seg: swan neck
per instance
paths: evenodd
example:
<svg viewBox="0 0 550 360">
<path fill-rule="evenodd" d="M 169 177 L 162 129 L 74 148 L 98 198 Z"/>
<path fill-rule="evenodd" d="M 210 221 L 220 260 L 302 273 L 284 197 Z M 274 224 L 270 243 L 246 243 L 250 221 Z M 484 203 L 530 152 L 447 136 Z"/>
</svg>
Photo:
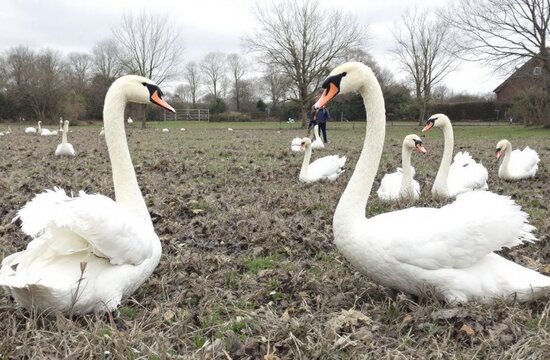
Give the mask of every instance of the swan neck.
<svg viewBox="0 0 550 360">
<path fill-rule="evenodd" d="M 505 150 L 504 155 L 502 162 L 502 166 L 507 172 L 508 170 L 508 168 L 511 157 L 512 149 L 512 145 L 509 143 L 508 143 Z"/>
<path fill-rule="evenodd" d="M 400 190 L 400 197 L 412 197 L 413 195 L 412 179 L 411 162 L 411 150 L 407 147 L 403 145 L 402 152 L 402 180 Z"/>
<path fill-rule="evenodd" d="M 452 160 L 453 151 L 454 145 L 454 138 L 452 126 L 449 124 L 442 128 L 444 139 L 444 149 L 443 154 L 437 175 L 432 188 L 432 192 L 434 195 L 445 196 L 449 196 L 448 185 L 448 176 L 450 167 Z"/>
<path fill-rule="evenodd" d="M 66 124 L 63 126 L 62 139 L 62 144 L 67 144 L 67 136 L 68 128 L 68 124 Z"/>
<path fill-rule="evenodd" d="M 306 182 L 308 179 L 308 168 L 310 161 L 311 155 L 312 153 L 311 146 L 307 146 L 305 150 L 305 152 L 299 177 L 300 180 Z"/>
<path fill-rule="evenodd" d="M 111 86 L 107 93 L 104 108 L 104 134 L 112 167 L 114 188 L 116 202 L 126 207 L 132 213 L 141 217 L 152 225 L 149 214 L 138 184 L 134 168 L 131 159 L 128 147 L 124 125 L 124 112 L 127 101 L 125 94 L 115 86 Z"/>
<path fill-rule="evenodd" d="M 339 227 L 345 223 L 351 221 L 361 220 L 365 218 L 365 209 L 373 184 L 380 161 L 383 149 L 385 134 L 385 106 L 381 88 L 372 72 L 368 72 L 364 74 L 364 85 L 359 91 L 363 98 L 368 120 L 366 128 L 366 134 L 362 150 L 354 171 L 342 196 L 335 211 L 333 222 L 335 227 Z"/>
</svg>

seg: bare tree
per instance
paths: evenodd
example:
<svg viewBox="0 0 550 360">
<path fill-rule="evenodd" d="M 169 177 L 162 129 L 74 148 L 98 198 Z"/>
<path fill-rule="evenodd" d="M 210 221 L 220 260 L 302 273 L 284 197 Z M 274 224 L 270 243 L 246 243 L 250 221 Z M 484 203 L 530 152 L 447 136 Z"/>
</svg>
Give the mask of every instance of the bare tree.
<svg viewBox="0 0 550 360">
<path fill-rule="evenodd" d="M 459 61 L 457 54 L 458 49 L 452 47 L 453 42 L 451 40 L 452 30 L 426 10 L 420 11 L 416 9 L 403 15 L 400 23 L 396 24 L 393 35 L 397 45 L 392 51 L 404 70 L 409 76 L 414 87 L 414 91 L 418 109 L 418 116 L 419 124 L 423 121 L 426 113 L 427 105 L 431 98 L 433 88 L 447 75 L 458 67 Z"/>
<path fill-rule="evenodd" d="M 252 10 L 258 24 L 253 35 L 246 36 L 244 41 L 249 50 L 259 53 L 259 62 L 275 71 L 282 72 L 292 80 L 294 95 L 293 101 L 297 102 L 302 110 L 302 127 L 306 126 L 306 113 L 311 106 L 314 97 L 321 81 L 335 63 L 344 59 L 346 51 L 351 48 L 360 47 L 365 39 L 366 32 L 358 24 L 353 16 L 343 14 L 340 10 L 323 10 L 319 0 L 309 0 L 287 1 L 256 2 Z"/>
<path fill-rule="evenodd" d="M 91 77 L 92 67 L 92 58 L 90 54 L 73 52 L 67 55 L 67 62 L 69 73 L 69 83 L 72 90 L 81 95 L 83 94 L 89 81 Z"/>
<path fill-rule="evenodd" d="M 121 24 L 112 31 L 121 48 L 119 59 L 126 70 L 148 78 L 160 84 L 176 75 L 182 59 L 183 49 L 180 32 L 176 26 L 170 22 L 168 17 L 143 11 L 137 15 L 128 12 L 123 16 Z"/>
<path fill-rule="evenodd" d="M 184 74 L 185 80 L 187 81 L 189 88 L 189 93 L 190 91 L 192 105 L 195 106 L 198 97 L 200 96 L 199 93 L 201 82 L 202 81 L 199 67 L 196 62 L 190 62 L 185 65 Z"/>
<path fill-rule="evenodd" d="M 236 111 L 240 111 L 240 105 L 241 85 L 244 78 L 247 72 L 248 66 L 246 59 L 239 55 L 235 53 L 227 55 L 227 67 L 229 72 L 230 72 L 233 83 L 233 87 L 235 98 Z"/>
<path fill-rule="evenodd" d="M 119 47 L 117 43 L 114 39 L 107 39 L 96 43 L 93 49 L 93 64 L 95 73 L 105 79 L 113 79 L 119 77 L 122 72 L 122 67 L 119 60 Z"/>
<path fill-rule="evenodd" d="M 276 109 L 280 103 L 284 101 L 287 97 L 288 90 L 292 84 L 292 80 L 287 76 L 276 72 L 271 69 L 267 69 L 264 73 L 263 77 L 261 79 L 261 88 L 263 92 L 267 95 L 271 104 L 270 109 Z"/>
<path fill-rule="evenodd" d="M 498 69 L 508 70 L 529 58 L 539 57 L 546 69 L 550 72 L 550 60 L 547 40 L 549 36 L 550 6 L 550 0 L 455 0 L 442 14 L 448 24 L 459 30 L 462 36 L 456 39 L 459 46 L 466 50 L 470 60 L 481 60 Z"/>
<path fill-rule="evenodd" d="M 210 94 L 216 99 L 220 97 L 220 89 L 225 76 L 225 61 L 226 55 L 221 52 L 211 52 L 204 56 L 200 64 L 200 68 L 204 76 L 203 80 Z"/>
</svg>

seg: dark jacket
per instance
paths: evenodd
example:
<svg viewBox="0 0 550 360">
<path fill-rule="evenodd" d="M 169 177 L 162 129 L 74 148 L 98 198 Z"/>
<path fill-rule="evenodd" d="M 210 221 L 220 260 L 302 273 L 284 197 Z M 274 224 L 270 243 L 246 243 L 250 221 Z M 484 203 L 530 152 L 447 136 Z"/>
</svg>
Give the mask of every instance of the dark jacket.
<svg viewBox="0 0 550 360">
<path fill-rule="evenodd" d="M 318 124 L 322 124 L 326 123 L 329 118 L 330 118 L 330 114 L 327 108 L 322 108 L 318 110 L 316 118 Z"/>
</svg>

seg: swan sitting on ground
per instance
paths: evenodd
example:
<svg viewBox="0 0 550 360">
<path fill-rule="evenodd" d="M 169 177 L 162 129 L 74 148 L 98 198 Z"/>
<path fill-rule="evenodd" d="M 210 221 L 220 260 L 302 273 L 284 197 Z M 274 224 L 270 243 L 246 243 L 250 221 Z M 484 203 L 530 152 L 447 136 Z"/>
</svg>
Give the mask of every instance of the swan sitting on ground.
<svg viewBox="0 0 550 360">
<path fill-rule="evenodd" d="M 334 181 L 345 171 L 344 168 L 346 160 L 346 157 L 341 157 L 337 155 L 326 156 L 316 160 L 310 164 L 311 154 L 312 154 L 311 145 L 311 140 L 307 137 L 302 139 L 301 146 L 305 153 L 299 177 L 300 181 L 307 183 L 315 182 L 321 180 L 325 180 Z"/>
<path fill-rule="evenodd" d="M 297 152 L 301 151 L 302 149 L 302 138 L 296 137 L 291 141 L 291 145 L 290 147 L 292 151 Z"/>
<path fill-rule="evenodd" d="M 30 127 L 26 127 L 24 131 L 27 134 L 36 134 L 40 132 L 36 129 L 38 128 Z M 40 126 L 40 121 L 38 124 L 39 128 Z"/>
<path fill-rule="evenodd" d="M 424 153 L 426 152 L 422 141 L 418 135 L 412 134 L 405 137 L 402 146 L 402 168 L 398 168 L 396 172 L 384 175 L 377 193 L 378 197 L 384 200 L 395 200 L 410 199 L 417 200 L 420 195 L 420 186 L 418 182 L 413 179 L 415 172 L 414 167 L 411 166 L 411 153 L 413 149 L 417 149 L 419 152 Z"/>
<path fill-rule="evenodd" d="M 163 127 L 162 132 L 169 132 L 169 129 L 168 128 L 164 128 Z"/>
<path fill-rule="evenodd" d="M 325 147 L 325 146 L 322 140 L 319 135 L 318 125 L 315 125 L 314 128 L 314 134 L 315 140 L 312 142 L 311 147 L 313 149 L 321 149 Z"/>
<path fill-rule="evenodd" d="M 508 140 L 504 139 L 497 143 L 496 150 L 496 155 L 497 159 L 502 158 L 498 173 L 499 177 L 506 180 L 516 180 L 535 177 L 538 168 L 538 164 L 540 159 L 536 151 L 526 146 L 524 150 L 517 149 L 512 151 L 512 145 Z"/>
<path fill-rule="evenodd" d="M 42 136 L 49 136 L 51 135 L 51 131 L 50 130 L 46 128 L 42 128 L 42 122 L 40 121 L 38 121 L 38 133 Z"/>
<path fill-rule="evenodd" d="M 550 278 L 506 259 L 493 252 L 504 247 L 511 247 L 536 240 L 532 232 L 535 228 L 528 223 L 528 216 L 511 198 L 484 191 L 472 191 L 459 195 L 454 202 L 441 208 L 412 208 L 380 214 L 370 218 L 365 218 L 365 210 L 383 151 L 386 125 L 384 100 L 380 86 L 371 69 L 363 64 L 351 61 L 335 68 L 323 83 L 324 93 L 313 107 L 320 108 L 336 95 L 359 91 L 364 100 L 368 120 L 363 147 L 354 171 L 337 205 L 333 219 L 333 233 L 337 248 L 358 270 L 377 283 L 389 288 L 417 295 L 424 295 L 428 291 L 449 302 L 463 302 L 474 300 L 490 303 L 501 297 L 508 301 L 529 301 L 548 295 L 550 291 Z"/>
<path fill-rule="evenodd" d="M 445 114 L 435 114 L 430 117 L 422 131 L 428 131 L 434 127 L 442 128 L 444 138 L 444 150 L 439 169 L 432 187 L 432 194 L 435 196 L 452 197 L 465 192 L 476 190 L 487 190 L 488 186 L 487 182 L 488 178 L 488 173 L 486 168 L 481 164 L 472 159 L 468 152 L 460 152 L 455 155 L 453 164 L 451 164 L 454 142 L 453 128 L 449 119 Z"/>
<path fill-rule="evenodd" d="M 72 145 L 73 144 L 68 143 L 67 140 L 68 135 L 69 121 L 65 119 L 64 124 L 64 128 L 62 134 L 62 143 L 57 146 L 55 153 L 56 156 L 75 156 L 75 151 Z"/>
<path fill-rule="evenodd" d="M 103 112 L 106 142 L 112 166 L 114 189 L 116 201 L 99 194 L 87 194 L 81 191 L 77 197 L 67 196 L 64 190 L 57 188 L 39 194 L 18 211 L 16 219 L 20 219 L 23 231 L 34 238 L 23 251 L 4 257 L 0 271 L 0 284 L 21 306 L 41 312 L 51 310 L 67 313 L 82 313 L 112 311 L 150 276 L 160 260 L 161 252 L 160 240 L 155 233 L 151 219 L 137 181 L 126 139 L 124 121 L 124 108 L 128 101 L 139 103 L 153 103 L 166 110 L 175 111 L 172 107 L 162 99 L 162 93 L 158 86 L 148 79 L 140 76 L 128 75 L 116 80 L 107 91 Z"/>
</svg>

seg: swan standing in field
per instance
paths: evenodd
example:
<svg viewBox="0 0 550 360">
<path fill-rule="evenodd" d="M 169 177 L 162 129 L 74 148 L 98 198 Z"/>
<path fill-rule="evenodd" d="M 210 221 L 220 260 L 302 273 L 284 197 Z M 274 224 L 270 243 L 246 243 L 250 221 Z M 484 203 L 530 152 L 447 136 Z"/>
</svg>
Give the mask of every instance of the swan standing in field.
<svg viewBox="0 0 550 360">
<path fill-rule="evenodd" d="M 68 143 L 67 140 L 69 124 L 69 120 L 65 120 L 64 123 L 64 128 L 62 134 L 62 143 L 57 146 L 55 153 L 56 156 L 75 156 L 75 151 L 72 145 L 73 144 Z"/>
<path fill-rule="evenodd" d="M 310 164 L 311 155 L 312 153 L 311 140 L 307 137 L 302 139 L 301 146 L 305 153 L 299 177 L 300 181 L 307 183 L 315 182 L 321 180 L 325 180 L 334 181 L 345 171 L 344 168 L 346 160 L 346 157 L 341 157 L 337 155 L 326 156 L 316 160 Z"/>
<path fill-rule="evenodd" d="M 161 255 L 161 244 L 154 230 L 151 219 L 139 187 L 127 144 L 124 123 L 124 109 L 128 101 L 139 103 L 153 103 L 166 110 L 175 111 L 172 107 L 162 99 L 162 91 L 150 80 L 141 76 L 127 75 L 116 80 L 107 91 L 104 107 L 104 118 L 105 136 L 112 168 L 116 201 L 99 194 L 87 194 L 81 191 L 77 197 L 68 197 L 60 187 L 39 194 L 18 211 L 17 218 L 21 219 L 23 231 L 34 238 L 23 251 L 4 257 L 0 271 L 0 283 L 18 303 L 26 308 L 35 308 L 39 311 L 51 309 L 67 313 L 82 313 L 111 311 L 117 308 L 122 299 L 133 293 L 151 274 L 157 265 Z"/>
<path fill-rule="evenodd" d="M 502 161 L 499 168 L 498 176 L 503 179 L 508 180 L 516 180 L 535 177 L 538 167 L 540 159 L 536 151 L 526 146 L 524 150 L 517 149 L 512 151 L 512 145 L 508 140 L 504 139 L 497 143 L 496 150 L 496 156 L 498 160 L 502 156 Z"/>
<path fill-rule="evenodd" d="M 385 109 L 383 96 L 379 83 L 370 68 L 360 63 L 350 62 L 335 68 L 323 83 L 324 93 L 314 106 L 318 109 L 339 93 L 359 91 L 364 100 L 368 120 L 363 147 L 354 171 L 342 195 L 334 213 L 333 230 L 336 245 L 340 252 L 360 271 L 378 284 L 408 293 L 423 295 L 428 290 L 433 291 L 438 297 L 451 302 L 465 302 L 471 300 L 490 302 L 503 297 L 511 301 L 529 301 L 550 294 L 550 278 L 506 259 L 492 252 L 503 247 L 509 247 L 537 240 L 532 233 L 534 227 L 528 224 L 527 215 L 511 198 L 484 191 L 474 191 L 459 195 L 453 203 L 440 208 L 412 208 L 380 214 L 371 218 L 365 218 L 365 210 L 383 151 L 385 132 Z"/>
<path fill-rule="evenodd" d="M 292 139 L 290 148 L 291 148 L 292 151 L 297 152 L 301 151 L 302 149 L 302 138 L 296 137 Z"/>
<path fill-rule="evenodd" d="M 319 135 L 318 125 L 315 125 L 314 128 L 314 136 L 315 140 L 311 143 L 311 148 L 314 149 L 321 149 L 325 147 L 323 142 Z"/>
<path fill-rule="evenodd" d="M 445 114 L 435 114 L 430 117 L 422 131 L 428 131 L 434 127 L 441 128 L 444 136 L 444 150 L 439 169 L 432 187 L 432 194 L 436 196 L 448 197 L 452 197 L 465 192 L 476 190 L 487 190 L 488 186 L 487 182 L 488 178 L 488 174 L 487 170 L 482 164 L 475 162 L 468 152 L 460 152 L 455 155 L 453 164 L 451 164 L 454 142 L 453 128 L 449 119 Z"/>
<path fill-rule="evenodd" d="M 420 195 L 420 186 L 418 182 L 413 179 L 415 173 L 414 169 L 411 165 L 411 154 L 413 149 L 417 149 L 419 152 L 424 153 L 426 152 L 422 141 L 418 135 L 412 134 L 405 137 L 402 146 L 402 168 L 398 168 L 396 172 L 384 175 L 377 193 L 378 197 L 384 200 L 395 200 L 410 199 L 417 200 Z"/>
</svg>

